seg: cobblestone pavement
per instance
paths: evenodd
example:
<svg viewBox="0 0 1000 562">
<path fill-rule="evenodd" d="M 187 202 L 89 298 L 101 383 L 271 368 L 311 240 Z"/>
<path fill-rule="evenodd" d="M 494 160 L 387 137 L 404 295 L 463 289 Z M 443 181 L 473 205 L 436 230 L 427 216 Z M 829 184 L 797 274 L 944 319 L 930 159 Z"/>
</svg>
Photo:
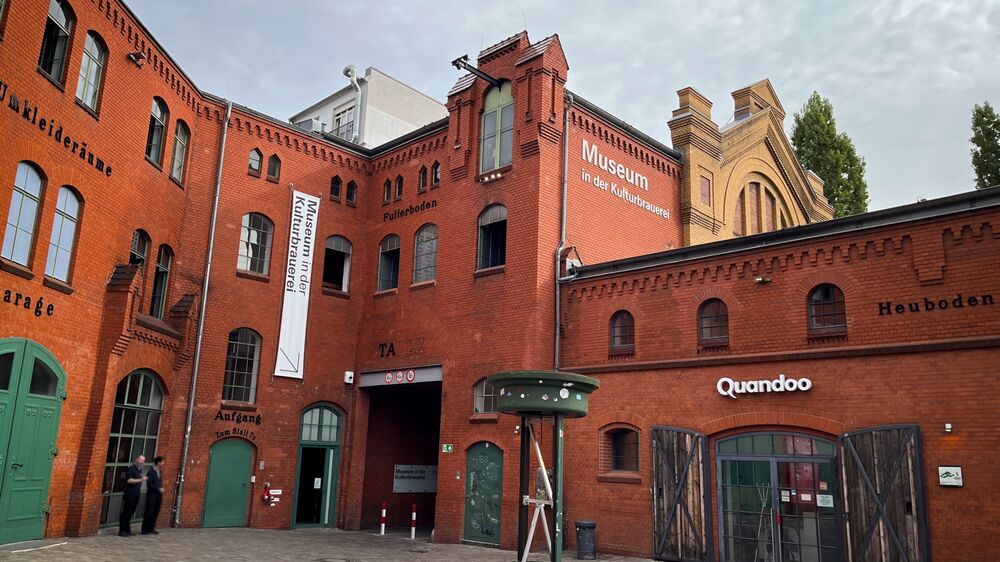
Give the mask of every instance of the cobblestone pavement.
<svg viewBox="0 0 1000 562">
<path fill-rule="evenodd" d="M 190 561 L 199 560 L 226 561 L 263 560 L 271 562 L 289 560 L 307 562 L 416 561 L 465 562 L 513 562 L 517 556 L 515 552 L 467 545 L 430 543 L 427 536 L 410 541 L 408 534 L 374 535 L 367 531 L 352 531 L 308 529 L 290 531 L 249 529 L 164 529 L 156 536 L 135 535 L 126 539 L 110 534 L 79 538 L 52 539 L 0 546 L 0 560 L 20 562 L 54 560 L 79 562 L 155 560 L 160 561 Z M 612 562 L 634 562 L 640 559 L 601 555 L 598 560 Z M 529 559 L 538 562 L 549 559 L 545 553 L 536 553 Z M 563 558 L 568 562 L 576 558 L 571 550 Z"/>
</svg>

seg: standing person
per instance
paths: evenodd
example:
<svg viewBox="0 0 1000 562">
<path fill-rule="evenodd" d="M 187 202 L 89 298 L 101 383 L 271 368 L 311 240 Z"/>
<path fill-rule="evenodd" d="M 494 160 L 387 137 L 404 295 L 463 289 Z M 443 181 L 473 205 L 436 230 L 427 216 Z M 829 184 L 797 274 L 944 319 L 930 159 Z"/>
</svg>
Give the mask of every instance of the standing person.
<svg viewBox="0 0 1000 562">
<path fill-rule="evenodd" d="M 120 517 L 119 536 L 124 537 L 131 536 L 131 520 L 136 510 L 139 501 L 142 484 L 147 478 L 143 473 L 143 466 L 145 462 L 145 455 L 138 455 L 134 460 L 133 464 L 129 466 L 125 473 L 126 484 L 123 496 L 123 500 L 122 509 Z"/>
<path fill-rule="evenodd" d="M 163 484 L 163 480 L 161 471 L 164 460 L 164 456 L 156 456 L 153 460 L 154 465 L 149 471 L 147 475 L 147 492 L 145 510 L 141 528 L 141 534 L 158 534 L 155 527 L 162 500 L 162 496 L 164 491 Z"/>
</svg>

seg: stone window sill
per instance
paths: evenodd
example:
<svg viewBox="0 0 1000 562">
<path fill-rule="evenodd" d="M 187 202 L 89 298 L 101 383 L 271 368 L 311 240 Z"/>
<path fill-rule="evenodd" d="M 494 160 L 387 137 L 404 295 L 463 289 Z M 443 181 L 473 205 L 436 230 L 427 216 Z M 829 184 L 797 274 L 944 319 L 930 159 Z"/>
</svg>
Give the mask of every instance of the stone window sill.
<svg viewBox="0 0 1000 562">
<path fill-rule="evenodd" d="M 620 471 L 611 471 L 597 475 L 598 481 L 610 483 L 635 484 L 642 484 L 642 476 L 638 472 Z"/>
<path fill-rule="evenodd" d="M 475 413 L 470 416 L 469 421 L 471 423 L 476 423 L 480 424 L 489 423 L 497 423 L 499 419 L 499 413 L 493 412 L 487 413 Z"/>
<path fill-rule="evenodd" d="M 146 156 L 145 159 L 149 164 L 155 167 L 158 171 L 162 172 L 162 164 L 159 163 Z"/>
<path fill-rule="evenodd" d="M 43 285 L 50 288 L 68 295 L 70 295 L 74 292 L 74 288 L 67 283 L 63 281 L 47 276 L 43 276 Z"/>
<path fill-rule="evenodd" d="M 258 273 L 242 270 L 236 270 L 236 276 L 242 278 L 254 281 L 265 283 L 269 283 L 270 279 L 268 275 L 258 274 Z"/>
<path fill-rule="evenodd" d="M 414 283 L 410 285 L 410 289 L 413 290 L 431 287 L 436 287 L 436 279 L 433 279 Z"/>
<path fill-rule="evenodd" d="M 357 207 L 356 202 L 350 200 L 346 200 L 346 205 L 352 207 Z"/>
<path fill-rule="evenodd" d="M 398 295 L 398 288 L 391 288 L 393 289 L 388 289 L 374 292 L 373 298 L 381 298 Z"/>
<path fill-rule="evenodd" d="M 246 411 L 257 411 L 257 405 L 253 403 L 235 401 L 223 400 L 219 408 L 223 410 Z"/>
<path fill-rule="evenodd" d="M 508 165 L 491 170 L 481 173 L 474 178 L 477 183 L 486 184 L 502 179 L 506 173 L 512 169 L 512 165 Z"/>
<path fill-rule="evenodd" d="M 611 359 L 627 359 L 634 358 L 635 354 L 635 350 L 634 346 L 622 346 L 618 347 L 613 347 L 609 349 L 608 358 Z"/>
<path fill-rule="evenodd" d="M 34 279 L 34 274 L 31 270 L 24 266 L 15 262 L 0 257 L 0 269 L 7 272 L 28 280 Z"/>
<path fill-rule="evenodd" d="M 261 175 L 260 171 L 248 168 L 247 174 L 253 177 L 259 178 Z"/>
<path fill-rule="evenodd" d="M 699 343 L 699 352 L 729 352 L 729 342 L 728 338 L 718 338 L 711 340 L 704 340 Z"/>
<path fill-rule="evenodd" d="M 332 287 L 323 286 L 322 289 L 322 294 L 336 297 L 344 299 L 350 299 L 350 295 L 346 292 Z"/>
<path fill-rule="evenodd" d="M 172 328 L 162 320 L 145 314 L 138 314 L 136 318 L 136 323 L 141 326 L 180 341 L 181 334 Z"/>
<path fill-rule="evenodd" d="M 52 76 L 40 66 L 37 66 L 36 68 L 39 74 L 43 76 L 52 84 L 56 87 L 62 92 L 65 92 L 65 88 L 63 84 L 58 80 Z"/>
<path fill-rule="evenodd" d="M 183 190 L 185 188 L 184 187 L 183 183 L 179 180 L 173 177 L 173 175 L 170 175 L 170 180 Z"/>
<path fill-rule="evenodd" d="M 485 277 L 493 275 L 502 274 L 505 272 L 505 264 L 497 266 L 476 270 L 473 275 L 475 279 L 476 278 Z"/>
<path fill-rule="evenodd" d="M 99 121 L 99 115 L 96 110 L 90 107 L 78 98 L 75 98 L 75 103 L 89 115 L 96 120 Z"/>
<path fill-rule="evenodd" d="M 807 339 L 810 344 L 817 343 L 846 342 L 848 334 L 846 327 L 838 327 L 836 328 L 810 329 L 808 333 Z"/>
</svg>

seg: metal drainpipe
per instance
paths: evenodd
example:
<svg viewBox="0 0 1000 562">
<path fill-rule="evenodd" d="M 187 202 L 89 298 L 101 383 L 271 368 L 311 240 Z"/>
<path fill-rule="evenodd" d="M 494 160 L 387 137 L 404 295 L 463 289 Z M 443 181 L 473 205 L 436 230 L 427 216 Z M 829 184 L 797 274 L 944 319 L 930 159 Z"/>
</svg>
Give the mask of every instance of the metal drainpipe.
<svg viewBox="0 0 1000 562">
<path fill-rule="evenodd" d="M 348 65 L 343 70 L 343 74 L 350 79 L 350 82 L 355 91 L 355 101 L 353 111 L 353 118 L 352 137 L 351 142 L 357 144 L 360 136 L 360 115 L 361 93 L 361 88 L 357 79 L 357 71 L 355 65 Z"/>
<path fill-rule="evenodd" d="M 195 401 L 195 393 L 197 385 L 204 328 L 204 323 L 211 269 L 223 167 L 228 128 L 232 110 L 232 102 L 227 100 L 225 117 L 222 132 L 217 173 L 214 191 L 206 261 L 199 308 L 198 321 L 191 380 L 189 388 L 189 394 L 184 435 L 182 445 L 181 461 L 177 481 L 172 526 L 176 527 L 180 525 L 183 492 L 190 441 Z"/>
<path fill-rule="evenodd" d="M 569 122 L 569 111 L 573 104 L 573 96 L 567 92 L 564 96 L 563 137 L 562 156 L 563 156 L 561 186 L 560 229 L 559 245 L 555 253 L 555 275 L 554 279 L 555 285 L 554 346 L 553 369 L 558 371 L 560 366 L 560 326 L 561 304 L 561 271 L 562 253 L 566 246 L 567 195 L 568 187 Z"/>
</svg>

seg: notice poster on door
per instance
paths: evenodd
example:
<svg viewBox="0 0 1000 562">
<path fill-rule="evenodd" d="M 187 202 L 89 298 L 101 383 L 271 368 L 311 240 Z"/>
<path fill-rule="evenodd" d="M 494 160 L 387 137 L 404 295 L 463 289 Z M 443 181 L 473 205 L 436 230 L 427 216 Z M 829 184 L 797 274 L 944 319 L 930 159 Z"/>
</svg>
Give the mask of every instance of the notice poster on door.
<svg viewBox="0 0 1000 562">
<path fill-rule="evenodd" d="M 276 360 L 275 376 L 302 379 L 304 370 L 303 361 L 313 259 L 316 249 L 314 245 L 319 203 L 319 198 L 293 190 L 287 262 L 283 280 L 283 291 L 284 295 Z"/>
</svg>

